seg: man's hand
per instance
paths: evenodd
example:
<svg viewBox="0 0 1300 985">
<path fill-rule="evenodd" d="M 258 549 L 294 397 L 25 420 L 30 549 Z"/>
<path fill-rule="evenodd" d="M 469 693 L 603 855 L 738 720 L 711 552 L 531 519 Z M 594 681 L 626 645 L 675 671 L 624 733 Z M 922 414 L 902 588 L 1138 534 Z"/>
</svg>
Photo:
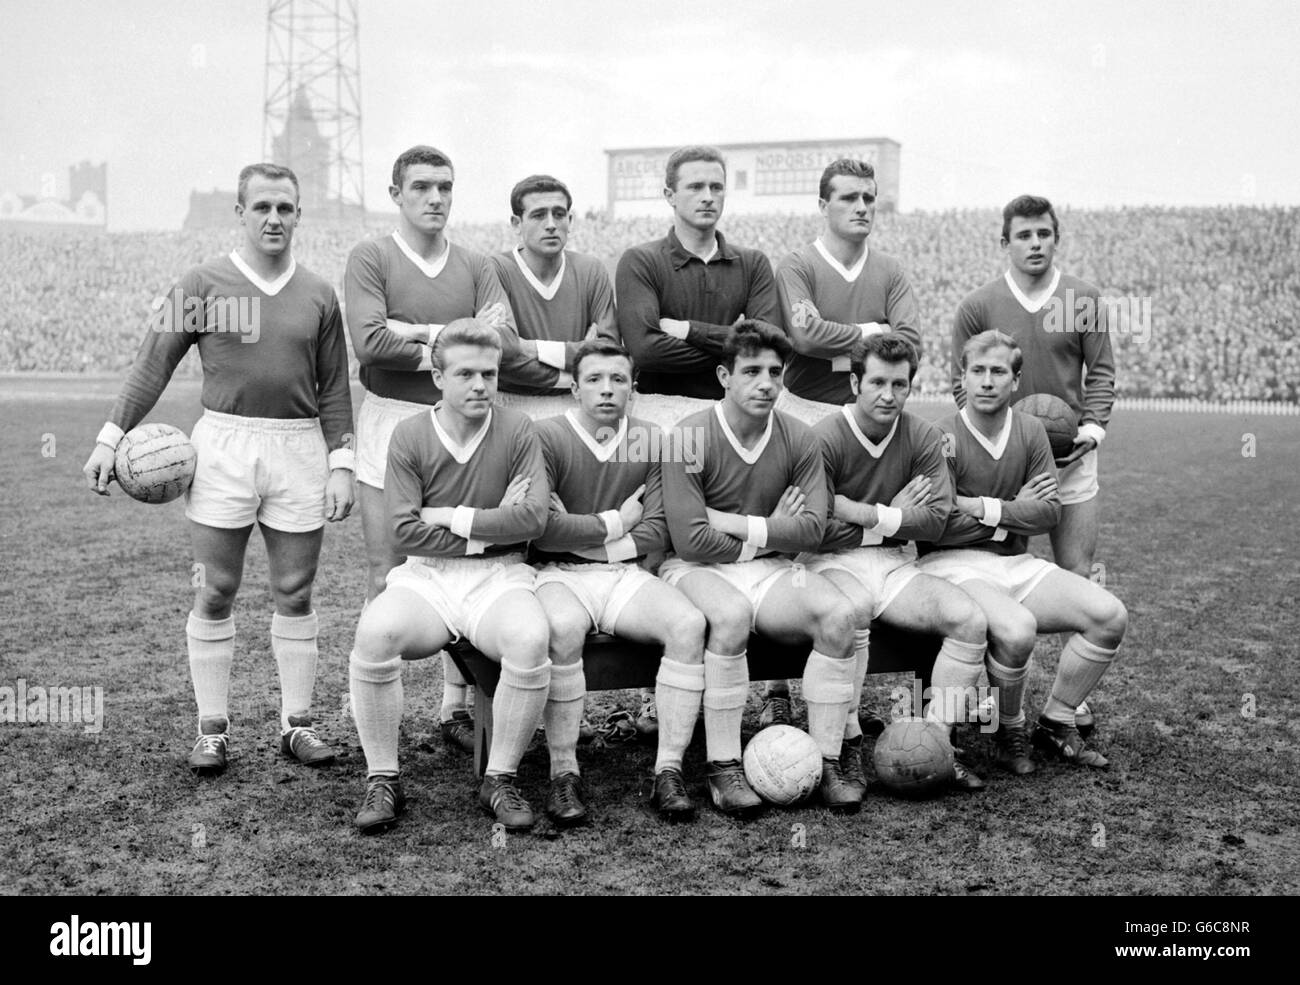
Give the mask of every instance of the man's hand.
<svg viewBox="0 0 1300 985">
<path fill-rule="evenodd" d="M 1057 480 L 1049 473 L 1044 472 L 1028 480 L 1018 492 L 1015 498 L 1018 501 L 1030 500 L 1045 501 L 1057 494 Z"/>
<path fill-rule="evenodd" d="M 643 514 L 643 506 L 641 498 L 645 491 L 646 487 L 643 483 L 622 503 L 618 510 L 623 526 L 624 532 L 630 531 L 640 520 Z"/>
<path fill-rule="evenodd" d="M 983 499 L 976 497 L 957 495 L 954 498 L 956 507 L 958 511 L 966 515 L 982 520 L 984 516 L 984 508 Z"/>
<path fill-rule="evenodd" d="M 431 526 L 450 530 L 454 509 L 449 507 L 423 507 L 418 514 L 421 522 Z"/>
<path fill-rule="evenodd" d="M 414 324 L 388 319 L 385 327 L 394 334 L 405 340 L 424 344 L 428 344 L 429 338 L 429 325 Z"/>
<path fill-rule="evenodd" d="M 115 458 L 115 451 L 105 444 L 97 443 L 83 469 L 83 473 L 86 477 L 90 490 L 104 497 L 110 495 L 107 487 L 115 478 L 114 470 Z"/>
<path fill-rule="evenodd" d="M 331 471 L 325 488 L 325 508 L 327 521 L 334 522 L 341 521 L 347 518 L 354 504 L 354 473 L 349 469 L 336 468 Z"/>
<path fill-rule="evenodd" d="M 836 494 L 833 506 L 834 515 L 843 520 L 870 529 L 878 523 L 879 518 L 874 504 L 860 503 L 841 494 Z"/>
<path fill-rule="evenodd" d="M 506 309 L 501 302 L 493 302 L 477 314 L 476 318 L 489 327 L 499 331 L 507 327 Z"/>
<path fill-rule="evenodd" d="M 1055 459 L 1055 464 L 1059 470 L 1072 464 L 1097 447 L 1097 443 L 1095 439 L 1077 433 L 1073 440 L 1074 447 L 1067 456 Z"/>
<path fill-rule="evenodd" d="M 793 328 L 801 330 L 808 328 L 813 320 L 820 317 L 818 310 L 810 299 L 800 299 L 793 304 L 791 310 L 791 324 Z"/>
<path fill-rule="evenodd" d="M 889 505 L 895 508 L 904 509 L 921 507 L 927 505 L 932 498 L 932 486 L 931 479 L 923 473 L 916 476 L 892 498 Z"/>
<path fill-rule="evenodd" d="M 527 358 L 533 361 L 539 361 L 538 349 L 536 340 L 520 338 L 519 347 L 521 353 Z"/>
<path fill-rule="evenodd" d="M 521 474 L 512 478 L 499 503 L 499 507 L 507 507 L 519 505 L 524 502 L 526 495 L 531 484 L 531 477 Z"/>
<path fill-rule="evenodd" d="M 550 494 L 549 506 L 551 511 L 557 513 L 567 515 L 568 511 L 558 494 L 552 491 Z"/>
<path fill-rule="evenodd" d="M 687 338 L 689 331 L 689 321 L 666 318 L 661 317 L 658 321 L 658 329 L 665 334 L 675 338 L 683 340 Z"/>
<path fill-rule="evenodd" d="M 789 486 L 784 491 L 776 506 L 768 519 L 791 518 L 796 518 L 802 510 L 806 501 L 806 495 L 796 486 Z"/>
</svg>

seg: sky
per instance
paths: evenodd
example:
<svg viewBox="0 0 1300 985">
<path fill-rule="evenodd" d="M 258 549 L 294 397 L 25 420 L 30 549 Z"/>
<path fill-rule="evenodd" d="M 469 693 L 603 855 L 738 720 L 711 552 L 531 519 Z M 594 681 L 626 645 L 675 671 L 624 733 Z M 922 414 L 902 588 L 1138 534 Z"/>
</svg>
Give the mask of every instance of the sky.
<svg viewBox="0 0 1300 985">
<path fill-rule="evenodd" d="M 393 158 L 412 143 L 432 143 L 450 154 L 458 171 L 453 221 L 506 221 L 509 186 L 529 172 L 551 172 L 570 184 L 578 212 L 606 205 L 606 148 L 885 136 L 901 141 L 900 202 L 903 211 L 998 205 L 1026 190 L 1074 207 L 1300 203 L 1300 4 L 1254 0 L 1063 3 L 1054 0 L 875 4 L 869 0 L 654 2 L 567 0 L 359 0 L 364 173 L 368 208 L 389 209 L 387 187 Z M 192 189 L 232 189 L 240 166 L 261 158 L 267 24 L 267 0 L 0 0 L 0 192 L 66 194 L 67 166 L 82 160 L 108 161 L 111 229 L 178 229 Z"/>
</svg>

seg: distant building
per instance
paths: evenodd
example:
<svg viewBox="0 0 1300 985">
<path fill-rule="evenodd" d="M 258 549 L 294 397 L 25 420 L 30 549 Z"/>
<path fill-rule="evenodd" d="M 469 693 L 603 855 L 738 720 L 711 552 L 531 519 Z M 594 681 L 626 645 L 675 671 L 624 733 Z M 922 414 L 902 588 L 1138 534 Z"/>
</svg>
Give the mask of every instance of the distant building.
<svg viewBox="0 0 1300 985">
<path fill-rule="evenodd" d="M 887 138 L 848 138 L 836 140 L 791 141 L 716 145 L 727 161 L 727 195 L 725 208 L 727 214 L 778 213 L 805 213 L 816 206 L 819 178 L 826 165 L 837 158 L 852 157 L 872 164 L 876 172 L 879 208 L 890 212 L 898 208 L 900 142 Z M 665 214 L 663 191 L 667 159 L 677 147 L 644 147 L 606 150 L 608 161 L 607 200 L 610 217 L 660 216 Z"/>
<path fill-rule="evenodd" d="M 0 190 L 0 227 L 38 231 L 103 231 L 107 224 L 107 164 L 103 163 L 96 165 L 83 161 L 69 168 L 68 199 L 57 198 L 53 176 L 48 177 L 50 187 L 42 189 L 42 195 L 25 195 L 9 190 Z"/>
</svg>

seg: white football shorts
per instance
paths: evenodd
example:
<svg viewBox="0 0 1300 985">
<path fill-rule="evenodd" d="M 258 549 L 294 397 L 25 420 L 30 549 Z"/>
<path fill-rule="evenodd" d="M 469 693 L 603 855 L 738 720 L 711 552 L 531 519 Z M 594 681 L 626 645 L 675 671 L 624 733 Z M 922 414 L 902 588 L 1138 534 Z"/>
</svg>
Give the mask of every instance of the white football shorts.
<svg viewBox="0 0 1300 985">
<path fill-rule="evenodd" d="M 494 403 L 499 406 L 514 408 L 525 414 L 533 421 L 538 421 L 563 414 L 566 410 L 577 408 L 577 402 L 569 389 L 558 390 L 553 394 L 532 395 L 511 393 L 498 390 Z"/>
<path fill-rule="evenodd" d="M 840 413 L 842 405 L 811 400 L 794 394 L 787 389 L 782 389 L 775 404 L 775 409 L 786 413 L 811 427 L 830 415 Z"/>
<path fill-rule="evenodd" d="M 388 447 L 394 429 L 400 421 L 415 414 L 428 412 L 432 405 L 377 396 L 367 390 L 357 414 L 357 430 L 355 446 L 356 480 L 381 491 L 384 487 Z"/>
<path fill-rule="evenodd" d="M 999 555 L 989 551 L 973 549 L 940 550 L 926 555 L 916 562 L 921 573 L 943 578 L 958 585 L 971 581 L 983 581 L 1002 591 L 1018 602 L 1023 602 L 1047 575 L 1058 569 L 1055 564 L 1029 554 L 1010 556 Z"/>
<path fill-rule="evenodd" d="M 920 574 L 913 551 L 909 546 L 867 546 L 835 553 L 799 555 L 799 559 L 814 573 L 821 574 L 831 570 L 842 570 L 854 576 L 868 591 L 874 601 L 873 618 L 877 618 L 916 575 Z"/>
<path fill-rule="evenodd" d="M 539 589 L 546 584 L 559 584 L 569 589 L 577 598 L 590 617 L 595 632 L 613 635 L 619 617 L 633 597 L 648 583 L 655 583 L 655 577 L 634 562 L 600 563 L 554 563 L 545 564 L 537 573 L 535 586 Z"/>
<path fill-rule="evenodd" d="M 671 586 L 678 587 L 683 578 L 695 572 L 708 572 L 716 575 L 738 590 L 749 602 L 751 609 L 751 629 L 755 627 L 758 611 L 766 595 L 777 581 L 786 573 L 800 569 L 801 565 L 786 557 L 765 557 L 743 562 L 717 563 L 689 562 L 676 557 L 669 557 L 659 569 L 659 577 Z"/>
<path fill-rule="evenodd" d="M 533 592 L 536 571 L 523 562 L 522 553 L 480 558 L 445 558 L 411 557 L 387 574 L 387 587 L 407 589 L 416 593 L 430 605 L 451 633 L 453 642 L 465 635 L 473 644 L 477 637 L 481 621 L 489 609 L 506 593 L 517 590 Z"/>
<path fill-rule="evenodd" d="M 1062 506 L 1073 505 L 1085 502 L 1097 496 L 1099 491 L 1098 472 L 1098 451 L 1094 448 L 1075 462 L 1058 472 L 1058 491 Z"/>
<path fill-rule="evenodd" d="M 198 523 L 218 528 L 237 529 L 259 522 L 275 530 L 294 533 L 318 530 L 325 524 L 325 489 L 329 474 L 327 446 L 318 419 L 270 419 L 239 416 L 207 410 L 194 427 L 190 439 L 197 453 L 196 472 L 186 496 L 186 517 Z"/>
</svg>

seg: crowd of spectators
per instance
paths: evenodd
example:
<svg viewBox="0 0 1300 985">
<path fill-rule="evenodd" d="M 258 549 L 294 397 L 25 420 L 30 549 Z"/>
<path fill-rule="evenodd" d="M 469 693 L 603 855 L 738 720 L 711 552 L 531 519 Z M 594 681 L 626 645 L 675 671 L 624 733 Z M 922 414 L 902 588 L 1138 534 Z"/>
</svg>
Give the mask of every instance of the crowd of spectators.
<svg viewBox="0 0 1300 985">
<path fill-rule="evenodd" d="M 1062 211 L 1058 266 L 1091 282 L 1109 299 L 1121 396 L 1300 401 L 1300 208 L 1133 208 Z M 132 360 L 151 304 L 187 266 L 231 250 L 237 232 L 34 234 L 0 228 L 0 371 L 123 372 Z M 1000 216 L 994 209 L 880 215 L 870 245 L 899 257 L 911 277 L 919 305 L 925 350 L 918 383 L 923 393 L 947 392 L 950 321 L 962 297 L 1006 268 L 999 245 Z M 570 247 L 600 256 L 611 271 L 628 246 L 662 236 L 670 224 L 667 208 L 660 218 L 614 219 L 593 215 L 575 220 Z M 822 222 L 816 214 L 724 217 L 722 229 L 731 241 L 765 250 L 775 265 L 786 252 L 817 237 Z M 364 232 L 315 227 L 305 222 L 295 234 L 295 256 L 340 288 L 347 253 Z M 483 251 L 504 250 L 514 243 L 505 221 L 493 224 L 453 224 L 448 233 L 455 242 Z M 191 355 L 179 372 L 197 375 L 197 364 Z"/>
</svg>

